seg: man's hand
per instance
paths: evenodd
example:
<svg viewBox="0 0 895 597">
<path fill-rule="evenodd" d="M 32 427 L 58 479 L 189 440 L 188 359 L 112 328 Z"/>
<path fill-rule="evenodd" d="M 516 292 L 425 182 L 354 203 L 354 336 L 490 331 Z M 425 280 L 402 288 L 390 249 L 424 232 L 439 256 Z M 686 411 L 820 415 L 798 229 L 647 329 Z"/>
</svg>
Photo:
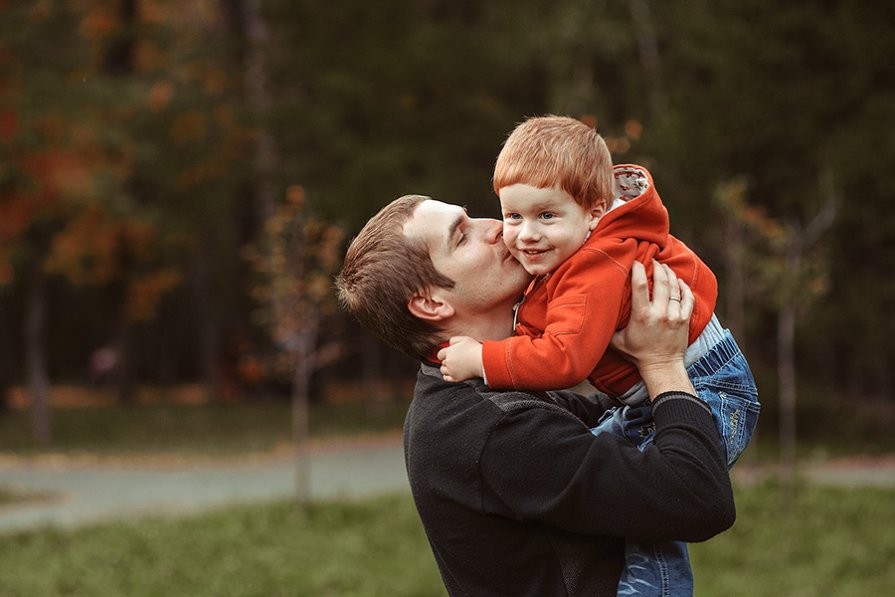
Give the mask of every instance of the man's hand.
<svg viewBox="0 0 895 597">
<path fill-rule="evenodd" d="M 694 298 L 688 286 L 677 278 L 670 268 L 654 261 L 653 268 L 653 296 L 651 301 L 644 266 L 636 261 L 632 269 L 632 309 L 628 326 L 613 336 L 611 345 L 636 365 L 649 391 L 651 399 L 664 391 L 683 391 L 691 394 L 695 393 L 683 365 L 683 356 L 686 350 L 689 330 L 689 321 L 693 310 Z"/>
<path fill-rule="evenodd" d="M 445 380 L 458 382 L 477 377 L 484 377 L 482 358 L 482 344 L 471 337 L 463 336 L 450 338 L 449 346 L 441 349 L 436 356 L 442 362 L 441 372 Z"/>
</svg>

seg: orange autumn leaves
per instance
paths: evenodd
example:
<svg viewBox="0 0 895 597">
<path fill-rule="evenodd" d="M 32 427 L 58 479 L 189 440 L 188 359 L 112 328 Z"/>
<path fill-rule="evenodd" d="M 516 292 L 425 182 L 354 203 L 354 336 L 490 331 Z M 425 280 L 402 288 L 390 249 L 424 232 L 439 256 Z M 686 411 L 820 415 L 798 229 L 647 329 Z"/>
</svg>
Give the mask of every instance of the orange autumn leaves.
<svg viewBox="0 0 895 597">
<path fill-rule="evenodd" d="M 162 297 L 183 281 L 200 225 L 216 207 L 218 195 L 231 187 L 234 164 L 244 157 L 242 143 L 246 135 L 236 115 L 238 73 L 230 74 L 218 52 L 200 50 L 209 45 L 209 28 L 220 27 L 219 8 L 213 0 L 196 0 L 175 5 L 157 0 L 136 2 L 136 12 L 128 17 L 117 0 L 39 1 L 29 7 L 0 4 L 0 19 L 5 19 L 4 30 L 28 32 L 17 36 L 0 36 L 0 285 L 9 285 L 33 267 L 69 280 L 75 286 L 115 285 L 123 289 L 123 314 L 132 321 L 152 319 Z M 132 62 L 112 77 L 105 67 L 123 38 L 132 41 Z M 187 17 L 199 14 L 203 16 L 198 22 Z"/>
</svg>

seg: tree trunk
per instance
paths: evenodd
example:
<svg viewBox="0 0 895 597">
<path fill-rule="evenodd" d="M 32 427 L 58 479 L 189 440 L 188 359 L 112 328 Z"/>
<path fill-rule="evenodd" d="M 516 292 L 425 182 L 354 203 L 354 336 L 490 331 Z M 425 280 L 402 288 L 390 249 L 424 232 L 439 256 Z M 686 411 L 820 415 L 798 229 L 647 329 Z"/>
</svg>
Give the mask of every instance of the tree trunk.
<svg viewBox="0 0 895 597">
<path fill-rule="evenodd" d="M 745 244 L 743 225 L 734 217 L 732 213 L 728 213 L 726 224 L 725 246 L 726 252 L 726 265 L 727 277 L 725 287 L 725 303 L 724 322 L 725 326 L 732 330 L 741 348 L 746 352 L 748 345 L 748 340 L 746 335 L 745 310 L 746 275 L 744 262 Z M 747 450 L 740 459 L 741 464 L 751 464 L 755 461 L 755 450 Z"/>
<path fill-rule="evenodd" d="M 796 437 L 796 419 L 795 415 L 797 390 L 796 386 L 794 345 L 795 313 L 794 305 L 790 303 L 782 307 L 778 317 L 778 335 L 777 339 L 778 351 L 779 390 L 780 402 L 780 417 L 779 421 L 781 478 L 788 481 L 793 478 L 795 465 Z"/>
<path fill-rule="evenodd" d="M 244 0 L 243 13 L 247 41 L 246 56 L 246 90 L 250 107 L 256 119 L 255 132 L 257 179 L 255 194 L 257 209 L 262 226 L 275 212 L 277 206 L 274 177 L 279 161 L 275 139 L 267 122 L 272 104 L 269 92 L 265 55 L 268 39 L 268 29 L 262 13 L 260 0 Z M 292 383 L 292 415 L 293 437 L 296 460 L 296 495 L 298 506 L 303 510 L 310 497 L 310 454 L 307 448 L 309 431 L 308 411 L 311 377 L 315 368 L 314 359 L 319 321 L 319 312 L 315 306 L 308 304 L 301 329 L 292 331 L 294 344 L 286 349 L 292 353 L 295 366 Z M 301 237 L 292 241 L 290 259 L 291 273 L 297 281 L 303 279 L 304 248 Z M 285 298 L 274 296 L 273 310 L 275 314 L 302 308 L 301 304 L 284 304 Z M 268 271 L 275 272 L 275 268 L 269 266 Z"/>
<path fill-rule="evenodd" d="M 363 387 L 365 388 L 365 406 L 368 412 L 382 411 L 385 399 L 384 386 L 383 382 L 386 378 L 383 369 L 383 361 L 382 346 L 379 340 L 370 333 L 364 332 L 361 337 L 361 356 L 360 354 Z"/>
<path fill-rule="evenodd" d="M 652 115 L 656 121 L 664 116 L 666 104 L 664 86 L 662 80 L 657 38 L 652 23 L 651 11 L 648 0 L 629 0 L 629 11 L 632 17 L 637 38 L 640 57 L 643 67 L 649 78 L 649 96 Z"/>
<path fill-rule="evenodd" d="M 296 497 L 299 507 L 304 509 L 310 500 L 311 494 L 309 435 L 309 410 L 311 377 L 315 370 L 316 343 L 320 316 L 316 307 L 310 305 L 306 310 L 307 315 L 301 330 L 297 332 L 294 362 L 295 366 L 292 391 L 292 415 L 293 437 L 296 461 Z"/>
<path fill-rule="evenodd" d="M 803 254 L 819 240 L 821 236 L 835 221 L 839 200 L 832 169 L 828 166 L 822 173 L 819 186 L 827 198 L 822 208 L 807 226 L 803 228 L 794 223 L 788 226 L 788 241 L 785 248 L 783 279 L 784 291 L 778 317 L 778 355 L 780 410 L 780 474 L 786 488 L 787 507 L 792 506 L 797 455 L 796 405 L 797 400 L 795 350 L 795 334 L 799 287 Z"/>
<path fill-rule="evenodd" d="M 24 325 L 28 379 L 30 394 L 30 405 L 33 434 L 38 446 L 47 447 L 52 442 L 51 413 L 48 394 L 49 388 L 49 381 L 47 369 L 45 340 L 47 311 L 45 275 L 40 265 L 40 260 L 36 259 L 30 276 Z"/>
<path fill-rule="evenodd" d="M 134 402 L 134 390 L 132 380 L 132 325 L 128 311 L 128 290 L 135 264 L 135 260 L 131 249 L 123 234 L 119 234 L 116 240 L 117 246 L 118 275 L 111 281 L 108 289 L 109 303 L 114 314 L 114 326 L 112 342 L 115 351 L 116 359 L 114 374 L 115 391 L 117 400 L 120 404 L 129 405 Z"/>
<path fill-rule="evenodd" d="M 796 418 L 797 385 L 795 361 L 795 338 L 797 291 L 801 267 L 801 248 L 798 235 L 793 234 L 786 250 L 784 276 L 787 287 L 778 316 L 778 336 L 777 340 L 778 358 L 780 414 L 779 422 L 780 452 L 780 479 L 786 489 L 785 494 L 787 508 L 792 503 L 796 466 L 796 443 L 797 439 Z"/>
<path fill-rule="evenodd" d="M 742 225 L 733 216 L 729 216 L 726 223 L 726 230 L 725 239 L 727 274 L 725 300 L 725 323 L 734 333 L 739 344 L 745 348 L 747 344 L 745 332 L 745 269 L 743 261 L 744 238 Z"/>
<path fill-rule="evenodd" d="M 163 393 L 167 393 L 174 384 L 175 376 L 175 346 L 178 339 L 171 320 L 170 309 L 163 304 L 157 324 L 159 332 L 159 347 L 156 373 L 156 377 L 159 385 Z"/>
<path fill-rule="evenodd" d="M 246 69 L 246 89 L 250 107 L 256 119 L 255 135 L 257 176 L 256 195 L 256 205 L 262 225 L 274 212 L 276 203 L 273 178 L 278 160 L 275 141 L 266 120 L 269 116 L 271 104 L 268 88 L 268 80 L 264 55 L 269 33 L 261 11 L 261 0 L 244 0 L 243 10 L 247 36 Z"/>
<path fill-rule="evenodd" d="M 0 296 L 0 414 L 6 413 L 11 409 L 9 401 L 9 389 L 12 383 L 10 339 L 6 316 L 5 301 L 1 293 Z"/>
<path fill-rule="evenodd" d="M 120 0 L 119 6 L 121 21 L 121 27 L 119 31 L 111 40 L 106 50 L 103 67 L 104 72 L 112 76 L 125 76 L 133 74 L 136 43 L 136 19 L 138 11 L 137 0 Z"/>
<path fill-rule="evenodd" d="M 202 376 L 206 402 L 212 402 L 217 398 L 220 387 L 219 355 L 220 351 L 220 336 L 218 327 L 217 304 L 212 287 L 211 256 L 212 252 L 208 246 L 208 232 L 201 242 L 195 265 L 193 292 L 196 303 L 199 320 L 199 348 L 200 368 Z"/>
<path fill-rule="evenodd" d="M 115 352 L 117 357 L 115 372 L 116 396 L 119 403 L 125 405 L 130 405 L 134 403 L 135 399 L 132 372 L 132 344 L 131 337 L 132 333 L 131 324 L 127 319 L 126 306 L 122 303 L 118 308 L 119 312 L 116 327 L 114 341 Z"/>
</svg>

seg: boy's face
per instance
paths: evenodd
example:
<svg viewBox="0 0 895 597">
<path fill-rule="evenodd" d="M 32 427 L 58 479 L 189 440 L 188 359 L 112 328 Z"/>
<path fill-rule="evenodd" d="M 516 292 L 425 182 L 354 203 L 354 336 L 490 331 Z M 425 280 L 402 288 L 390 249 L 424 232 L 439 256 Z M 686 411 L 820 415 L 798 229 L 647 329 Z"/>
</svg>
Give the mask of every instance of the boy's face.
<svg viewBox="0 0 895 597">
<path fill-rule="evenodd" d="M 521 183 L 501 188 L 499 194 L 503 218 L 503 239 L 512 254 L 531 275 L 541 275 L 551 272 L 581 247 L 603 214 L 603 207 L 589 209 L 581 206 L 566 192 L 558 187 L 539 188 Z"/>
</svg>

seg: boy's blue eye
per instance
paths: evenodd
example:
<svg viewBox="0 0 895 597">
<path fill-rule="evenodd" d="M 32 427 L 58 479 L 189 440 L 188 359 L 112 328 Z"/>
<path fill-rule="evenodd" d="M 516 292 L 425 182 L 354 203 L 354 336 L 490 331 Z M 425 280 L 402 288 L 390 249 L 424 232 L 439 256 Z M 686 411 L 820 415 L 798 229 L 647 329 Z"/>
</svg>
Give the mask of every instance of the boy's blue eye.
<svg viewBox="0 0 895 597">
<path fill-rule="evenodd" d="M 556 215 L 550 212 L 545 212 L 541 214 L 541 217 L 544 219 L 552 219 Z"/>
<path fill-rule="evenodd" d="M 518 214 L 514 213 L 509 213 L 504 216 L 505 219 L 512 220 L 517 220 L 521 218 L 522 217 Z"/>
</svg>

